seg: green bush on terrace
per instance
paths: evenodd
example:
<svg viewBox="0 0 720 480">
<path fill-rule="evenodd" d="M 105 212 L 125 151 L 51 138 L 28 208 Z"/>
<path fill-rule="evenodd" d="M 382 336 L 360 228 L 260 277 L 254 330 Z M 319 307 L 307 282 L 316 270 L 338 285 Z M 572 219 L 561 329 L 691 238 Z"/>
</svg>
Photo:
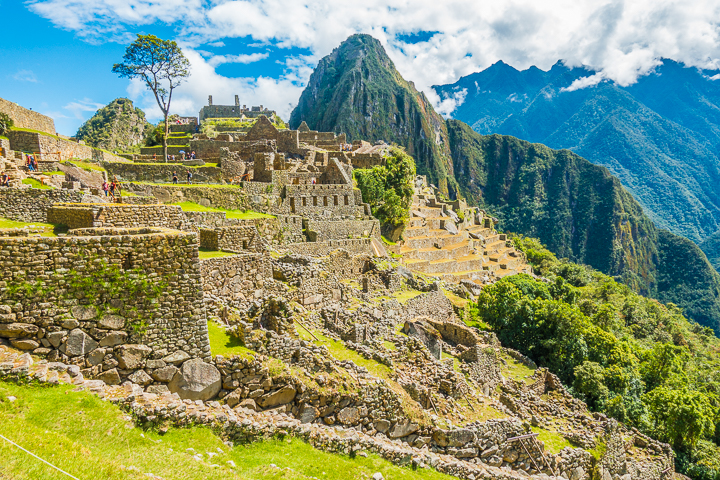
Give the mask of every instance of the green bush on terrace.
<svg viewBox="0 0 720 480">
<path fill-rule="evenodd" d="M 720 455 L 720 358 L 720 342 L 709 328 L 687 320 L 674 304 L 665 305 L 632 292 L 630 288 L 588 267 L 558 259 L 535 239 L 518 237 L 514 239 L 516 246 L 525 252 L 535 271 L 551 281 L 546 283 L 523 274 L 507 277 L 482 289 L 472 315 L 492 327 L 504 345 L 516 349 L 557 374 L 576 396 L 586 401 L 591 409 L 603 412 L 672 445 L 683 459 L 691 459 L 695 468 L 710 456 Z M 695 473 L 694 478 L 720 479 L 720 471 L 705 467 L 702 474 Z"/>
</svg>

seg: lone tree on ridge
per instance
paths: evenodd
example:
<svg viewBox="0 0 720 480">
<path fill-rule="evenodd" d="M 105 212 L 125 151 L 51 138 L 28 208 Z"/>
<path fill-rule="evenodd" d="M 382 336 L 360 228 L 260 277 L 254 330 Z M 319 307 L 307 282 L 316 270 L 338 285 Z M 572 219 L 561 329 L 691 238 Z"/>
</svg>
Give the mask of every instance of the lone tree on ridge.
<svg viewBox="0 0 720 480">
<path fill-rule="evenodd" d="M 169 41 L 163 40 L 153 35 L 138 35 L 136 40 L 126 48 L 122 63 L 113 65 L 112 72 L 117 74 L 121 77 L 134 78 L 141 78 L 145 83 L 148 89 L 152 91 L 164 116 L 163 159 L 167 162 L 167 140 L 169 132 L 168 118 L 173 90 L 179 86 L 190 74 L 189 70 L 190 64 L 175 41 Z"/>
</svg>

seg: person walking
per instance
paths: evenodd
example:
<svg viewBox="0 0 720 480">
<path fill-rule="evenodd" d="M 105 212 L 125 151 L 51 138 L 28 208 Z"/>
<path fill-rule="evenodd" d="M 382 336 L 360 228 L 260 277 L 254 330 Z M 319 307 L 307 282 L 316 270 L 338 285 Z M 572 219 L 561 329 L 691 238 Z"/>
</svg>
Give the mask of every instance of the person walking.
<svg viewBox="0 0 720 480">
<path fill-rule="evenodd" d="M 190 170 L 188 168 L 187 173 L 187 183 L 190 184 L 192 183 L 192 174 Z"/>
<path fill-rule="evenodd" d="M 105 180 L 102 185 L 102 189 L 104 192 L 104 194 L 107 198 L 108 194 L 109 186 L 107 181 Z"/>
<path fill-rule="evenodd" d="M 177 184 L 178 183 L 178 179 L 177 172 L 175 171 L 173 171 L 172 176 L 172 182 L 173 184 Z"/>
</svg>

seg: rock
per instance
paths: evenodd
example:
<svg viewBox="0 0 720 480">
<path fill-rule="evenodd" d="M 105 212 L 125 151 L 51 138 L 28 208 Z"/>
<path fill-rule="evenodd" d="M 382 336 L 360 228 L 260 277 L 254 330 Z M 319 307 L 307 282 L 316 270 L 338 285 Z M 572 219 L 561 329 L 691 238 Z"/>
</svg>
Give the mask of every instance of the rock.
<svg viewBox="0 0 720 480">
<path fill-rule="evenodd" d="M 69 356 L 82 356 L 86 355 L 98 346 L 98 342 L 81 330 L 79 329 L 75 329 L 70 332 L 65 343 L 65 354 Z"/>
<path fill-rule="evenodd" d="M 151 385 L 147 387 L 147 392 L 149 393 L 153 393 L 159 395 L 169 394 L 170 390 L 168 389 L 167 385 Z"/>
<path fill-rule="evenodd" d="M 411 320 L 406 321 L 403 328 L 403 332 L 411 336 L 418 338 L 428 349 L 435 359 L 441 359 L 442 349 L 442 337 L 438 331 L 425 319 L 422 316 Z"/>
<path fill-rule="evenodd" d="M 112 368 L 114 369 L 109 370 L 98 375 L 98 379 L 101 380 L 108 385 L 116 385 L 120 384 L 120 376 L 116 368 Z"/>
<path fill-rule="evenodd" d="M 645 448 L 649 445 L 646 439 L 642 437 L 636 435 L 634 438 L 634 445 L 640 448 Z"/>
<path fill-rule="evenodd" d="M 63 338 L 67 335 L 68 331 L 59 331 L 57 332 L 51 332 L 46 335 L 46 337 L 50 343 L 53 347 L 58 348 L 62 342 Z"/>
<path fill-rule="evenodd" d="M 458 233 L 458 229 L 456 225 L 452 221 L 448 220 L 447 219 L 444 223 L 444 229 L 449 233 L 452 235 L 457 235 Z"/>
<path fill-rule="evenodd" d="M 115 315 L 104 315 L 98 322 L 98 328 L 112 330 L 118 330 L 122 329 L 125 325 L 125 318 Z"/>
<path fill-rule="evenodd" d="M 249 398 L 244 400 L 237 406 L 244 408 L 252 410 L 257 411 L 258 409 L 256 402 L 252 399 Z"/>
<path fill-rule="evenodd" d="M 34 340 L 28 339 L 11 339 L 10 341 L 13 347 L 22 350 L 34 350 L 39 348 L 40 344 Z"/>
<path fill-rule="evenodd" d="M 0 324 L 0 337 L 11 338 L 21 338 L 33 336 L 38 333 L 39 329 L 36 325 L 24 323 L 12 323 L 8 324 Z"/>
<path fill-rule="evenodd" d="M 162 368 L 166 367 L 166 363 L 164 361 L 160 360 L 154 360 L 148 359 L 146 362 L 146 368 L 151 369 L 155 369 Z"/>
<path fill-rule="evenodd" d="M 354 407 L 347 407 L 339 411 L 337 415 L 337 421 L 345 425 L 353 425 L 359 422 L 360 418 L 359 409 Z"/>
<path fill-rule="evenodd" d="M 178 368 L 172 365 L 170 365 L 165 367 L 157 369 L 151 373 L 152 377 L 157 381 L 166 383 L 171 381 L 177 372 Z"/>
<path fill-rule="evenodd" d="M 585 472 L 583 468 L 579 466 L 572 470 L 572 471 L 570 475 L 570 480 L 581 480 L 585 478 Z"/>
<path fill-rule="evenodd" d="M 127 340 L 128 334 L 124 332 L 111 332 L 104 337 L 100 342 L 100 346 L 114 347 L 115 346 L 124 344 Z"/>
<path fill-rule="evenodd" d="M 128 378 L 131 382 L 144 386 L 150 385 L 154 380 L 143 370 L 137 370 L 131 374 Z"/>
<path fill-rule="evenodd" d="M 513 449 L 506 452 L 505 453 L 503 457 L 504 462 L 513 463 L 518 459 L 519 455 L 517 451 Z"/>
<path fill-rule="evenodd" d="M 453 450 L 452 454 L 458 458 L 472 458 L 477 456 L 477 449 L 473 447 L 469 448 L 455 449 L 448 449 L 448 451 Z"/>
<path fill-rule="evenodd" d="M 78 328 L 80 324 L 77 320 L 73 319 L 64 319 L 61 325 L 64 329 L 71 330 Z"/>
<path fill-rule="evenodd" d="M 263 408 L 271 408 L 289 403 L 295 398 L 296 390 L 290 386 L 285 386 L 280 389 L 261 396 L 257 400 L 257 404 Z"/>
<path fill-rule="evenodd" d="M 300 422 L 305 424 L 313 422 L 319 415 L 318 409 L 309 404 L 305 404 L 301 409 L 299 414 L 299 418 Z"/>
<path fill-rule="evenodd" d="M 101 348 L 98 348 L 89 353 L 87 357 L 87 362 L 92 366 L 98 365 L 103 362 L 105 355 L 105 349 Z"/>
<path fill-rule="evenodd" d="M 389 429 L 391 425 L 391 424 L 388 420 L 382 419 L 377 419 L 373 424 L 374 428 L 378 431 L 382 433 L 386 433 Z"/>
<path fill-rule="evenodd" d="M 237 388 L 232 392 L 225 397 L 224 399 L 227 405 L 231 408 L 233 408 L 239 404 L 242 396 L 242 388 Z"/>
<path fill-rule="evenodd" d="M 144 359 L 152 354 L 152 349 L 146 345 L 136 344 L 128 344 L 126 345 L 121 345 L 116 352 L 116 357 L 118 361 L 118 366 L 124 370 L 135 370 L 144 366 Z"/>
<path fill-rule="evenodd" d="M 412 423 L 398 423 L 393 426 L 388 435 L 391 439 L 397 438 L 401 438 L 409 435 L 419 430 L 419 425 Z"/>
<path fill-rule="evenodd" d="M 476 440 L 476 434 L 472 430 L 464 429 L 459 429 L 447 432 L 447 445 L 451 447 L 459 447 L 464 446 L 469 443 L 474 443 Z"/>
<path fill-rule="evenodd" d="M 375 480 L 384 480 L 382 473 L 378 472 L 377 472 L 373 474 L 372 479 Z"/>
<path fill-rule="evenodd" d="M 179 365 L 191 358 L 189 354 L 181 350 L 178 350 L 173 353 L 161 359 L 168 364 Z"/>
<path fill-rule="evenodd" d="M 485 449 L 481 454 L 481 458 L 487 458 L 497 453 L 499 449 L 497 445 L 491 445 L 490 447 Z"/>
<path fill-rule="evenodd" d="M 176 393 L 183 399 L 198 400 L 208 400 L 216 396 L 220 390 L 221 386 L 221 377 L 220 373 L 216 367 L 203 361 L 202 359 L 192 359 L 186 361 L 173 377 L 168 386 L 171 392 Z"/>
<path fill-rule="evenodd" d="M 98 315 L 97 309 L 93 306 L 74 306 L 71 310 L 72 315 L 79 321 L 86 321 L 94 319 Z"/>
</svg>

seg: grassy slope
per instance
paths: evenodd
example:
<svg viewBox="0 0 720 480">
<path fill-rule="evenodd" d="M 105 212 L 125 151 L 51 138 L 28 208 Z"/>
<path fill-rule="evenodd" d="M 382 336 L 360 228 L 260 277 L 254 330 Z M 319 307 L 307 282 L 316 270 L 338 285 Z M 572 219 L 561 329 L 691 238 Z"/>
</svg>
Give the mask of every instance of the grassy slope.
<svg viewBox="0 0 720 480">
<path fill-rule="evenodd" d="M 180 205 L 183 211 L 200 212 L 222 212 L 226 213 L 226 218 L 243 219 L 272 218 L 276 218 L 272 215 L 266 214 L 250 210 L 245 211 L 237 210 L 231 210 L 208 207 L 203 206 L 199 204 L 191 202 L 177 202 L 172 205 Z"/>
<path fill-rule="evenodd" d="M 370 478 L 374 472 L 382 472 L 386 479 L 443 479 L 448 477 L 433 471 L 415 471 L 394 466 L 376 456 L 352 458 L 320 452 L 300 441 L 276 439 L 230 448 L 208 429 L 199 427 L 169 430 L 164 436 L 134 427 L 117 407 L 89 394 L 71 392 L 72 386 L 21 386 L 0 381 L 0 433 L 67 472 L 81 479 L 105 479 L 110 480 L 160 478 L 166 480 L 183 479 L 303 479 L 309 476 L 331 480 L 344 480 L 350 478 Z M 69 478 L 0 439 L 0 476 L 20 480 L 64 480 Z M 203 455 L 200 461 L 194 459 L 188 447 Z M 7 400 L 8 396 L 18 397 L 13 403 Z M 215 452 L 217 456 L 209 458 L 206 452 Z M 235 469 L 228 464 L 228 459 L 236 464 Z"/>
<path fill-rule="evenodd" d="M 42 236 L 55 236 L 54 230 L 55 226 L 51 224 L 38 222 L 23 222 L 11 220 L 4 218 L 0 217 L 0 228 L 12 228 L 35 227 L 40 227 L 44 229 Z"/>
</svg>

